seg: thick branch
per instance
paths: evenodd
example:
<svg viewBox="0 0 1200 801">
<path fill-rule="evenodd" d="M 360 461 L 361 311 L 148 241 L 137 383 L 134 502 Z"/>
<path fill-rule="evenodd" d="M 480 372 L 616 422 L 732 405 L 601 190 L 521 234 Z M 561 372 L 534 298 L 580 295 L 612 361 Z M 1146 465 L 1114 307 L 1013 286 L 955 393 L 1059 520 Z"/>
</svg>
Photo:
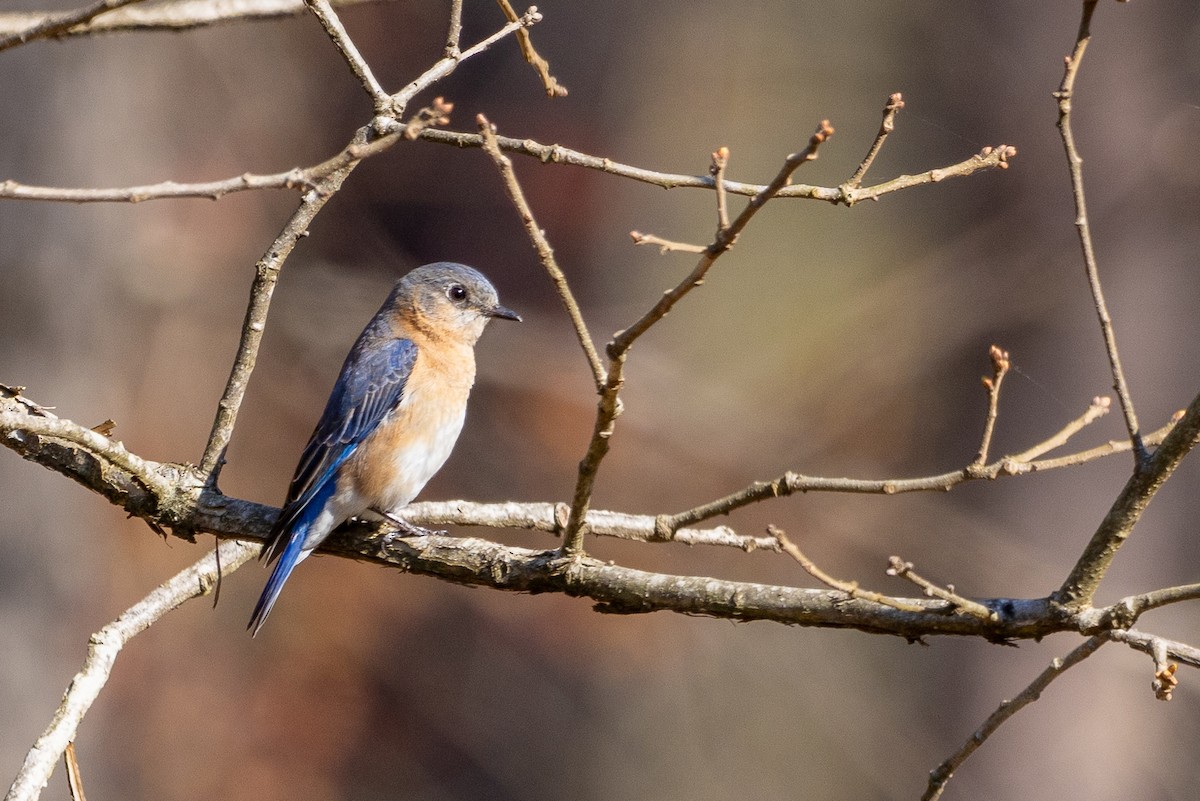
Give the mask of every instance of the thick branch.
<svg viewBox="0 0 1200 801">
<path fill-rule="evenodd" d="M 1054 597 L 1068 607 L 1090 604 L 1099 585 L 1117 552 L 1127 539 L 1145 509 L 1182 460 L 1200 440 L 1200 396 L 1198 394 L 1144 467 L 1132 475 L 1116 499 L 1067 578 Z"/>
<path fill-rule="evenodd" d="M 893 609 L 862 598 L 848 599 L 845 593 L 729 581 L 701 576 L 676 576 L 640 571 L 584 556 L 563 557 L 560 552 L 516 548 L 480 539 L 439 536 L 400 538 L 386 525 L 354 524 L 327 540 L 322 552 L 366 560 L 456 582 L 524 592 L 557 592 L 594 599 L 599 611 L 625 613 L 659 611 L 827 627 L 846 627 L 910 638 L 944 634 L 979 636 L 995 641 L 1043 636 L 1064 630 L 1088 634 L 1128 626 L 1146 609 L 1195 597 L 1196 588 L 1173 588 L 1130 598 L 1105 609 L 1064 609 L 1051 599 L 973 599 L 995 614 L 986 619 L 964 613 L 940 599 L 898 599 L 907 609 Z M 276 508 L 225 496 L 205 486 L 204 477 L 195 468 L 140 459 L 112 441 L 67 420 L 37 415 L 36 405 L 0 397 L 0 443 L 91 488 L 125 510 L 186 540 L 203 531 L 225 538 L 263 540 L 279 514 Z M 453 524 L 520 527 L 560 532 L 565 525 L 566 505 L 449 503 L 416 505 L 405 512 L 411 522 L 427 525 Z M 661 519 L 590 511 L 586 522 L 591 531 L 636 539 L 663 539 Z M 725 528 L 708 531 L 676 531 L 678 541 L 776 549 L 774 543 L 739 537 Z"/>
<path fill-rule="evenodd" d="M 128 5 L 40 37 L 64 38 L 120 31 L 178 31 L 223 23 L 266 20 L 298 15 L 305 11 L 305 0 L 175 0 L 143 5 Z M 59 13 L 33 12 L 0 12 L 0 37 L 16 37 L 29 30 L 42 28 L 63 15 Z M 390 0 L 331 0 L 333 6 L 343 7 L 368 3 L 390 2 Z"/>
</svg>

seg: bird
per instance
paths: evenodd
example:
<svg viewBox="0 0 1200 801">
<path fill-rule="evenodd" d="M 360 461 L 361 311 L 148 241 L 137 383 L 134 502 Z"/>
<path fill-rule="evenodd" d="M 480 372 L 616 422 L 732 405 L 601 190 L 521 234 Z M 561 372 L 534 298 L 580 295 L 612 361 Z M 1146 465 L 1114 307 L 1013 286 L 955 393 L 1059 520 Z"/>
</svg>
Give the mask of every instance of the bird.
<svg viewBox="0 0 1200 801">
<path fill-rule="evenodd" d="M 373 514 L 396 521 L 412 531 L 423 531 L 395 519 L 447 460 L 464 424 L 468 396 L 475 379 L 474 347 L 490 319 L 521 321 L 519 314 L 501 305 L 494 285 L 477 269 L 453 262 L 438 262 L 416 268 L 400 278 L 350 350 L 320 418 L 298 461 L 280 516 L 272 528 L 260 557 L 274 566 L 246 627 L 256 636 L 269 615 L 292 571 L 337 527 L 351 518 Z"/>
</svg>

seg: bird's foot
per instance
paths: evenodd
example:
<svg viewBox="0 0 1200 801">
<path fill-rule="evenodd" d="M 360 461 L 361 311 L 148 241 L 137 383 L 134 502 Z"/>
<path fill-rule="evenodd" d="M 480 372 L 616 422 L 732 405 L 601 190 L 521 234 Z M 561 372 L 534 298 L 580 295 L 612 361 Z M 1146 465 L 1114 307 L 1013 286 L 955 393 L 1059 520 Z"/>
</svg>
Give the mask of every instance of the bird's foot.
<svg viewBox="0 0 1200 801">
<path fill-rule="evenodd" d="M 389 531 L 383 539 L 388 540 L 396 538 L 402 538 L 424 536 L 447 536 L 447 531 L 429 529 L 412 524 L 390 513 L 377 509 L 371 509 L 371 511 L 379 515 L 397 528 L 393 531 Z"/>
</svg>

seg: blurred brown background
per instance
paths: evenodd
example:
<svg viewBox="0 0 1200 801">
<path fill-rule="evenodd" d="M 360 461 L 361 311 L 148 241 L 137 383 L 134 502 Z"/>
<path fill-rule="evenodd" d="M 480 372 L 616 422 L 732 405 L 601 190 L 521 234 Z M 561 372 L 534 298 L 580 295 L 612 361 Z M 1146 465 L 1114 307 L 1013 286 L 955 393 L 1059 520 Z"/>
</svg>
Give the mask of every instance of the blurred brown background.
<svg viewBox="0 0 1200 801">
<path fill-rule="evenodd" d="M 908 105 L 871 176 L 877 180 L 957 162 L 990 144 L 1019 147 L 1013 168 L 904 192 L 848 210 L 794 199 L 770 205 L 704 285 L 633 350 L 624 415 L 597 488 L 597 507 L 644 513 L 675 512 L 783 471 L 867 477 L 928 475 L 965 465 L 977 449 L 989 344 L 1006 346 L 1020 371 L 1006 381 L 995 453 L 1015 452 L 1055 431 L 1111 385 L 1081 266 L 1053 98 L 1078 22 L 1078 3 L 674 2 L 649 4 L 547 3 L 533 39 L 572 94 L 550 102 L 511 39 L 462 67 L 433 91 L 455 102 L 455 130 L 484 111 L 501 131 L 661 170 L 702 174 L 715 146 L 732 148 L 731 178 L 765 181 L 825 116 L 838 133 L 796 180 L 833 186 L 849 177 L 874 135 L 887 94 L 901 90 Z M 243 626 L 266 573 L 252 565 L 227 579 L 218 608 L 197 600 L 134 641 L 81 730 L 78 749 L 92 798 L 521 799 L 917 798 L 931 768 L 1075 639 L 1063 636 L 1013 649 L 941 638 L 922 648 L 888 637 L 675 617 L 596 616 L 585 601 L 474 590 L 333 559 L 312 559 L 297 573 L 265 632 L 252 642 Z M 462 441 L 424 499 L 567 500 L 595 406 L 583 357 L 486 155 L 418 141 L 362 164 L 287 263 L 221 487 L 234 495 L 277 504 L 347 348 L 399 273 L 427 261 L 453 258 L 481 267 L 528 322 L 490 330 L 479 347 L 480 377 Z M 83 424 L 115 418 L 118 438 L 149 459 L 198 461 L 236 344 L 253 266 L 297 201 L 283 192 L 131 205 L 0 205 L 0 379 Z M 1 54 L 0 177 L 35 184 L 105 186 L 278 171 L 326 158 L 370 115 L 370 104 L 315 21 L 303 16 L 286 22 L 34 44 Z M 1147 431 L 1160 425 L 1198 391 L 1200 6 L 1182 1 L 1100 5 L 1074 112 L 1100 264 L 1134 396 Z M 152 533 L 94 495 L 7 452 L 0 453 L 0 782 L 11 778 L 83 658 L 87 636 L 204 551 Z M 756 507 L 729 521 L 745 533 L 779 523 L 829 572 L 900 594 L 910 590 L 881 572 L 892 553 L 970 595 L 1042 596 L 1057 586 L 1126 477 L 1125 456 L 1090 466 L 919 497 L 802 496 Z M 1199 779 L 1200 694 L 1192 671 L 1170 705 L 1153 700 L 1148 658 L 1109 645 L 1012 721 L 958 775 L 947 798 L 1192 799 Z M 692 257 L 631 246 L 629 229 L 707 243 L 715 218 L 710 192 L 663 190 L 588 171 L 517 158 L 517 170 L 599 339 L 628 323 L 692 266 Z M 1154 503 L 1104 585 L 1101 600 L 1197 579 L 1200 461 L 1191 458 Z M 344 11 L 347 27 L 387 88 L 401 87 L 441 54 L 445 5 L 396 3 Z M 643 568 L 771 582 L 811 584 L 784 556 L 590 541 L 594 554 Z M 1195 606 L 1156 613 L 1143 627 L 1197 644 Z M 491 3 L 468 1 L 464 43 L 502 24 Z M 1077 437 L 1081 448 L 1124 434 L 1116 413 Z M 483 532 L 515 544 L 553 547 L 544 535 Z M 66 797 L 60 769 L 44 798 Z"/>
</svg>

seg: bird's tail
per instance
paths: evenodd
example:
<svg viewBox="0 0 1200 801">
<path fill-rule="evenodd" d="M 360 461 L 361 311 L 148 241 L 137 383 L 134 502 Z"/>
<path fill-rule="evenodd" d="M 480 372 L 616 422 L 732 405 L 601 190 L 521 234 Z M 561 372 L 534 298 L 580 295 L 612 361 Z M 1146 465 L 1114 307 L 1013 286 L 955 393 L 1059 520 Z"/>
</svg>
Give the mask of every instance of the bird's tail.
<svg viewBox="0 0 1200 801">
<path fill-rule="evenodd" d="M 303 531 L 293 533 L 275 565 L 253 612 L 247 627 L 254 637 L 265 622 L 291 573 L 310 551 L 303 551 L 305 537 Z"/>
</svg>

